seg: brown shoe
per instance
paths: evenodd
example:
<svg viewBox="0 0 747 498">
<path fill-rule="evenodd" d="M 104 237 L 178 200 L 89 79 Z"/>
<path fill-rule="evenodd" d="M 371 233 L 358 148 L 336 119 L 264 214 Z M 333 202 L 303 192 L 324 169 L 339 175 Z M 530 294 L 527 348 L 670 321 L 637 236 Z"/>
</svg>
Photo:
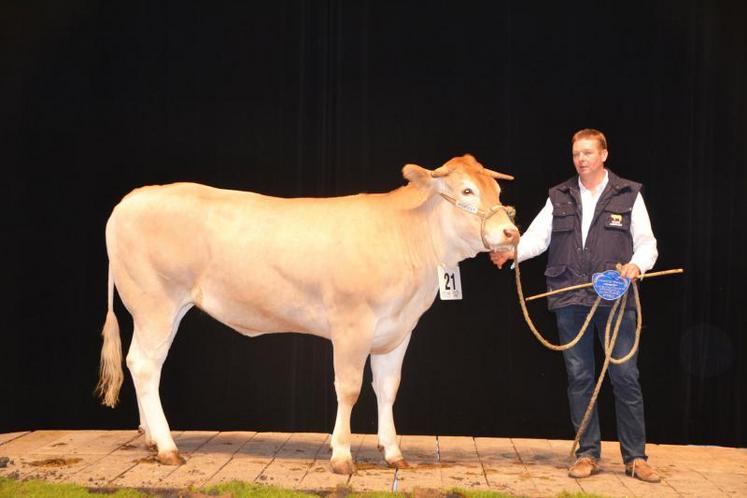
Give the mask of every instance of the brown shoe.
<svg viewBox="0 0 747 498">
<path fill-rule="evenodd" d="M 576 461 L 569 469 L 568 476 L 574 478 L 585 478 L 598 473 L 601 471 L 596 460 L 590 457 L 580 457 Z"/>
<path fill-rule="evenodd" d="M 635 459 L 632 461 L 625 465 L 625 473 L 630 476 L 649 483 L 658 483 L 661 479 L 654 469 L 643 459 Z"/>
</svg>

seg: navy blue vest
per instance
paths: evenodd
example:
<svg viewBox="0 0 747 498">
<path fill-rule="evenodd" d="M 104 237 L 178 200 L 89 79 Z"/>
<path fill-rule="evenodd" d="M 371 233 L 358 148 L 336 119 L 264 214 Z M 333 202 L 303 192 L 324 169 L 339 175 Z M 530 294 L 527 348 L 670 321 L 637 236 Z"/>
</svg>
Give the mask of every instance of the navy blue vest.
<svg viewBox="0 0 747 498">
<path fill-rule="evenodd" d="M 633 253 L 633 243 L 630 229 L 632 209 L 642 184 L 623 179 L 608 170 L 608 183 L 598 200 L 586 241 L 586 246 L 582 248 L 581 223 L 582 206 L 577 176 L 549 189 L 549 197 L 553 206 L 552 236 L 548 251 L 548 265 L 545 273 L 548 291 L 589 282 L 593 274 L 615 268 L 617 263 L 627 264 Z M 592 306 L 597 294 L 590 288 L 562 293 L 548 298 L 548 307 L 552 310 L 571 305 Z M 627 308 L 634 308 L 634 301 L 631 294 L 628 299 Z M 601 300 L 600 306 L 610 306 L 613 302 Z"/>
</svg>

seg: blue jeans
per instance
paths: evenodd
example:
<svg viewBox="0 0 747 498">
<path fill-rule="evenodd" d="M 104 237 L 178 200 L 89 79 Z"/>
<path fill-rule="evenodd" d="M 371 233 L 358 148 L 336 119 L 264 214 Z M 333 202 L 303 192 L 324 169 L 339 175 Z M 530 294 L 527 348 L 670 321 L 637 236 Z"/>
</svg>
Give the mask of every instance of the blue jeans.
<svg viewBox="0 0 747 498">
<path fill-rule="evenodd" d="M 645 449 L 645 428 L 643 399 L 638 377 L 637 352 L 630 360 L 620 365 L 610 364 L 608 370 L 614 393 L 617 430 L 623 460 L 626 464 L 637 458 L 646 460 Z M 594 332 L 595 328 L 600 342 L 603 346 L 606 323 L 611 307 L 599 307 L 582 339 L 572 348 L 563 352 L 568 381 L 567 393 L 570 407 L 571 419 L 575 430 L 577 431 L 595 387 L 597 375 L 595 368 L 594 345 Z M 555 310 L 561 344 L 571 340 L 577 335 L 589 312 L 589 307 L 573 305 Z M 587 428 L 579 444 L 576 456 L 599 459 L 601 455 L 600 432 L 597 410 L 595 405 Z M 613 353 L 614 359 L 628 354 L 634 342 L 636 323 L 636 312 L 632 310 L 625 310 Z M 614 328 L 616 317 L 611 326 L 610 337 Z"/>
</svg>

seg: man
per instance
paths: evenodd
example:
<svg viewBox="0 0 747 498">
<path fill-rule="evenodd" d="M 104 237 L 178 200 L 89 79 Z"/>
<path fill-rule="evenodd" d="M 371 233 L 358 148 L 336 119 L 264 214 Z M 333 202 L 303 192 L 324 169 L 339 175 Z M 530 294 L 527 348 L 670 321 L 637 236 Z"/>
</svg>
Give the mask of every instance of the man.
<svg viewBox="0 0 747 498">
<path fill-rule="evenodd" d="M 639 184 L 619 177 L 604 167 L 608 154 L 606 138 L 601 131 L 583 128 L 572 136 L 572 159 L 578 175 L 550 189 L 546 204 L 522 236 L 516 251 L 491 252 L 491 260 L 500 268 L 508 259 L 527 260 L 549 250 L 546 277 L 549 290 L 590 282 L 593 274 L 615 268 L 616 263 L 622 263 L 621 275 L 632 280 L 652 268 L 658 256 L 657 247 Z M 618 436 L 627 474 L 647 482 L 659 482 L 659 475 L 648 465 L 645 450 L 645 429 L 643 399 L 638 383 L 637 354 L 627 362 L 620 365 L 609 364 L 609 373 L 614 392 Z M 602 301 L 580 343 L 563 352 L 568 379 L 567 391 L 572 423 L 577 431 L 595 386 L 594 327 L 601 342 L 612 302 Z M 566 343 L 577 335 L 596 297 L 594 291 L 588 288 L 559 294 L 548 298 L 549 309 L 555 313 L 561 343 Z M 588 477 L 600 471 L 598 462 L 601 454 L 599 422 L 596 407 L 576 453 L 577 461 L 569 468 L 569 476 L 576 478 Z M 618 358 L 630 351 L 635 336 L 636 314 L 633 299 L 628 299 L 613 355 Z"/>
</svg>

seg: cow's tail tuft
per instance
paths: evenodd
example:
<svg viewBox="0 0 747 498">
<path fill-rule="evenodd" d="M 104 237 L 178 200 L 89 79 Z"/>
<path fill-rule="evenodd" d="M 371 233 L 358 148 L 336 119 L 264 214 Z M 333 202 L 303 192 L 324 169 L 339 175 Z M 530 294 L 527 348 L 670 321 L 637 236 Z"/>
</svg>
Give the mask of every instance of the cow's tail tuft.
<svg viewBox="0 0 747 498">
<path fill-rule="evenodd" d="M 96 391 L 105 406 L 115 407 L 118 401 L 119 392 L 123 381 L 122 355 L 120 335 L 118 322 L 113 309 L 113 300 L 114 284 L 112 276 L 111 265 L 109 265 L 108 278 L 108 308 L 105 323 L 102 330 L 103 342 L 99 373 L 99 380 Z"/>
</svg>

